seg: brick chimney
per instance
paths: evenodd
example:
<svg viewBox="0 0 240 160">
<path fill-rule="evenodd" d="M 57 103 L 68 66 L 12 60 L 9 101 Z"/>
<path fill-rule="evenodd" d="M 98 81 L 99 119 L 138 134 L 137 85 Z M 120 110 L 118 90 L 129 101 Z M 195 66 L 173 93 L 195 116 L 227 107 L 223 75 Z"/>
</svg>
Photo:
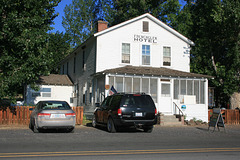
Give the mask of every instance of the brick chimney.
<svg viewBox="0 0 240 160">
<path fill-rule="evenodd" d="M 97 31 L 99 32 L 104 30 L 108 28 L 108 22 L 100 20 L 98 22 L 98 30 Z"/>
</svg>

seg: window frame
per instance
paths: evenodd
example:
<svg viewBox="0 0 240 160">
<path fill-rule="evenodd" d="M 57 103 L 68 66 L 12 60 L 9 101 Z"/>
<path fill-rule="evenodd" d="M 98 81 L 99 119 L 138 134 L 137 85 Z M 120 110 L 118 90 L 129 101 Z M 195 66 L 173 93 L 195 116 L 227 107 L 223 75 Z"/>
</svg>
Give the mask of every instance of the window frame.
<svg viewBox="0 0 240 160">
<path fill-rule="evenodd" d="M 142 50 L 141 51 L 142 55 L 141 53 L 142 60 L 142 65 L 146 66 L 150 66 L 151 64 L 151 46 L 150 45 L 142 44 Z M 148 63 L 144 63 L 143 60 L 144 62 L 144 57 L 147 62 L 147 57 L 149 57 L 149 65 Z M 149 47 L 149 55 L 148 55 L 147 51 L 148 52 L 147 48 L 145 47 Z M 143 48 L 144 47 L 146 48 Z"/>
<path fill-rule="evenodd" d="M 163 46 L 163 62 L 163 66 L 171 66 L 172 64 L 172 51 L 171 46 Z M 169 48 L 170 50 L 170 54 L 169 52 L 170 56 L 166 56 L 164 53 L 165 53 L 165 48 Z M 170 60 L 170 62 L 165 62 L 164 60 L 165 58 L 169 58 Z M 168 63 L 170 64 L 165 64 Z"/>
<path fill-rule="evenodd" d="M 161 97 L 171 97 L 171 83 L 169 82 L 161 82 Z M 169 93 L 164 93 L 163 95 L 163 85 L 167 85 L 169 88 L 168 87 L 169 91 L 168 89 Z"/>
<path fill-rule="evenodd" d="M 195 96 L 196 98 L 196 104 L 205 104 L 205 85 L 206 85 L 204 80 L 198 79 L 174 79 L 174 91 L 173 89 L 174 94 L 174 98 L 175 100 L 179 100 L 181 99 L 180 95 L 184 96 L 186 95 Z M 188 88 L 191 88 L 192 92 L 191 90 L 191 94 L 187 92 Z M 188 83 L 188 81 L 193 81 L 190 83 Z M 181 89 L 184 89 L 184 93 L 183 95 L 183 90 Z M 183 88 L 182 84 L 185 85 Z M 184 82 L 184 84 L 182 83 L 180 82 Z M 191 84 L 191 87 L 190 86 Z"/>
<path fill-rule="evenodd" d="M 146 32 L 144 33 L 149 32 L 149 22 L 147 21 L 142 21 L 142 32 Z"/>
<path fill-rule="evenodd" d="M 130 64 L 131 62 L 131 44 L 129 43 L 124 42 L 122 43 L 121 44 L 121 63 L 126 64 Z M 124 45 L 129 45 L 129 53 L 123 53 L 123 49 Z M 123 57 L 125 56 L 129 56 L 129 62 L 122 62 L 124 61 Z"/>
<path fill-rule="evenodd" d="M 74 62 L 73 66 L 74 64 L 73 68 L 73 72 L 75 75 L 76 71 L 76 55 L 74 58 Z"/>
</svg>

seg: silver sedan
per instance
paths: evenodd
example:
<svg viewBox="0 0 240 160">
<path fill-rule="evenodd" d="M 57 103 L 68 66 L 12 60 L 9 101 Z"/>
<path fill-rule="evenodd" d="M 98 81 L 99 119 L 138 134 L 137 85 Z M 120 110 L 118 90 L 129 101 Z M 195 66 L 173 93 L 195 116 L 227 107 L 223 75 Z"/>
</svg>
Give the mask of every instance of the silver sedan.
<svg viewBox="0 0 240 160">
<path fill-rule="evenodd" d="M 63 101 L 39 101 L 30 116 L 30 120 L 29 127 L 31 129 L 36 133 L 42 130 L 43 129 L 65 129 L 70 132 L 74 131 L 76 121 L 76 117 L 75 113 L 71 108 L 67 102 Z"/>
</svg>

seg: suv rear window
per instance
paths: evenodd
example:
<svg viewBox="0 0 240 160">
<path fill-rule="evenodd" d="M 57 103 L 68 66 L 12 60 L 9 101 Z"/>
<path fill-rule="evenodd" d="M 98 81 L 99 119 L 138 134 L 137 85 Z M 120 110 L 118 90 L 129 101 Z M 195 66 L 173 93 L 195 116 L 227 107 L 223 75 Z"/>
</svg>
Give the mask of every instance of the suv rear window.
<svg viewBox="0 0 240 160">
<path fill-rule="evenodd" d="M 120 104 L 122 96 L 120 95 L 115 95 L 117 96 L 113 96 L 111 103 L 110 108 L 116 108 L 120 106 Z"/>
<path fill-rule="evenodd" d="M 134 95 L 127 95 L 123 96 L 123 98 L 121 102 L 121 106 L 124 107 L 131 107 L 146 108 L 154 108 L 155 106 L 155 105 L 152 99 L 149 95 L 136 95 L 132 94 Z"/>
</svg>

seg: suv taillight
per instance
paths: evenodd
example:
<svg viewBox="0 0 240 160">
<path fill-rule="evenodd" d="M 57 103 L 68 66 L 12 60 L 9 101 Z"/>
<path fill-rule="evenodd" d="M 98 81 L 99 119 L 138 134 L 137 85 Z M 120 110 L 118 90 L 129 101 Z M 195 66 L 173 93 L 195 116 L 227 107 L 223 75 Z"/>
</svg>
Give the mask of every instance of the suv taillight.
<svg viewBox="0 0 240 160">
<path fill-rule="evenodd" d="M 157 109 L 155 109 L 155 117 L 157 114 Z"/>
<path fill-rule="evenodd" d="M 122 115 L 122 110 L 119 108 L 117 112 L 119 117 L 120 116 Z"/>
</svg>

